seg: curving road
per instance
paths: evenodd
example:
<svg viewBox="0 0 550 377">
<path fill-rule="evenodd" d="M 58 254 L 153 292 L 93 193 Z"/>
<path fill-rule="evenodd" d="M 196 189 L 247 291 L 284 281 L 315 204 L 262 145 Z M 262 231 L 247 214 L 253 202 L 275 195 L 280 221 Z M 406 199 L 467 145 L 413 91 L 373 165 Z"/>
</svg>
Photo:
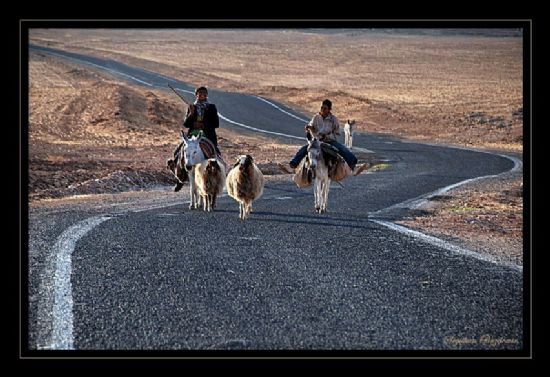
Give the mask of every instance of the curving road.
<svg viewBox="0 0 550 377">
<path fill-rule="evenodd" d="M 449 349 L 524 350 L 523 273 L 521 266 L 507 264 L 398 227 L 392 221 L 413 210 L 420 201 L 465 181 L 522 168 L 520 159 L 463 149 L 406 142 L 367 134 L 358 134 L 353 143 L 376 153 L 391 164 L 387 170 L 346 179 L 344 189 L 336 186 L 330 190 L 328 215 L 315 215 L 311 190 L 298 189 L 290 180 L 269 180 L 263 197 L 256 202 L 250 220 L 239 221 L 237 203 L 227 196 L 221 198 L 216 213 L 189 211 L 183 203 L 189 194 L 172 194 L 169 201 L 151 198 L 115 204 L 78 205 L 55 208 L 29 208 L 29 268 L 28 345 L 29 349 L 123 350 L 236 350 L 445 350 Z M 263 132 L 281 140 L 303 143 L 303 125 L 308 117 L 274 101 L 253 96 L 209 89 L 209 98 L 218 105 L 223 127 L 237 128 L 244 132 Z M 168 82 L 192 100 L 192 88 L 184 82 L 113 61 L 35 46 L 29 48 L 104 70 L 115 76 L 141 85 L 166 88 Z"/>
</svg>

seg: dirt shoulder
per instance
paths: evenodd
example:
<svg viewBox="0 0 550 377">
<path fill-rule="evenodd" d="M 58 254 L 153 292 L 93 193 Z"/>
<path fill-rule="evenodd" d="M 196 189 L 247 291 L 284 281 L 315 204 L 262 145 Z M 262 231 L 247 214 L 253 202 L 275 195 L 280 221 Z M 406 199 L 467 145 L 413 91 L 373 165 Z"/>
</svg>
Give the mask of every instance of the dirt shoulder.
<svg viewBox="0 0 550 377">
<path fill-rule="evenodd" d="M 521 38 L 445 37 L 421 36 L 403 38 L 389 35 L 326 35 L 270 31 L 248 32 L 209 30 L 168 31 L 158 32 L 111 30 L 55 30 L 35 29 L 29 39 L 34 43 L 112 58 L 178 78 L 193 84 L 257 94 L 276 99 L 306 114 L 315 114 L 322 99 L 332 98 L 335 113 L 342 119 L 356 119 L 359 131 L 391 134 L 409 139 L 520 153 L 523 147 L 522 68 Z M 29 192 L 31 201 L 72 195 L 117 192 L 173 184 L 173 179 L 164 166 L 176 144 L 185 108 L 171 93 L 124 84 L 87 68 L 32 52 L 30 56 L 29 85 Z M 431 203 L 424 216 L 403 220 L 404 224 L 483 252 L 499 254 L 520 264 L 523 241 L 523 172 L 464 186 Z M 219 133 L 221 148 L 229 160 L 244 152 L 252 154 L 267 174 L 278 174 L 275 164 L 289 159 L 296 150 L 296 145 L 277 142 L 264 137 L 222 129 Z M 314 64 L 306 64 L 315 50 L 324 51 Z"/>
<path fill-rule="evenodd" d="M 444 195 L 434 197 L 419 210 L 423 215 L 406 218 L 397 223 L 413 228 L 420 229 L 425 233 L 444 239 L 471 250 L 492 255 L 495 259 L 516 264 L 523 266 L 523 172 L 508 173 L 498 178 L 490 178 L 470 183 L 462 187 L 451 190 Z"/>
</svg>

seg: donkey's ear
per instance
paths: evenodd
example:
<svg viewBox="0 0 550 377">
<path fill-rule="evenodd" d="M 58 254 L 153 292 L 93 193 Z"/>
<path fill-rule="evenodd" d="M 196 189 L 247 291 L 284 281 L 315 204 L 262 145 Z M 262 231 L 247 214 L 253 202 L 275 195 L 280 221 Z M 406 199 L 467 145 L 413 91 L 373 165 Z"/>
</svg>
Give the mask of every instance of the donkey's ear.
<svg viewBox="0 0 550 377">
<path fill-rule="evenodd" d="M 311 132 L 309 131 L 310 130 L 306 131 L 306 136 L 308 141 L 311 142 L 313 140 L 313 136 Z"/>
</svg>

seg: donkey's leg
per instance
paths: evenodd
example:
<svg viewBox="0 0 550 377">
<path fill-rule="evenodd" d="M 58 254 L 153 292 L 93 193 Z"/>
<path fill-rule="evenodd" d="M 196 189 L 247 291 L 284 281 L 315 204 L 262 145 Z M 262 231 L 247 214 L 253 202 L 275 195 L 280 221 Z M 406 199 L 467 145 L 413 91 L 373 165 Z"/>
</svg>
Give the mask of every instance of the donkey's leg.
<svg viewBox="0 0 550 377">
<path fill-rule="evenodd" d="M 192 184 L 193 190 L 193 199 L 194 209 L 196 209 L 200 208 L 202 199 L 198 192 L 198 189 L 195 180 L 193 180 L 193 186 Z M 193 177 L 194 177 L 196 166 L 194 166 L 192 171 Z"/>
<path fill-rule="evenodd" d="M 323 199 L 322 212 L 326 212 L 327 211 L 328 197 L 330 186 L 330 178 L 329 180 L 328 178 L 323 181 Z"/>
<path fill-rule="evenodd" d="M 317 178 L 315 178 L 314 194 L 315 200 L 315 210 L 319 213 L 320 213 L 321 205 L 321 197 L 322 183 L 321 179 Z"/>
<path fill-rule="evenodd" d="M 317 200 L 319 201 L 318 206 L 318 213 L 323 213 L 324 211 L 325 204 L 324 201 L 325 183 L 325 179 L 323 178 L 324 179 L 320 179 L 320 183 L 319 185 L 320 187 L 318 195 L 319 199 Z"/>
<path fill-rule="evenodd" d="M 194 209 L 195 207 L 195 191 L 196 193 L 195 185 L 194 174 L 193 170 L 189 173 L 190 187 L 190 202 L 189 209 Z"/>
</svg>

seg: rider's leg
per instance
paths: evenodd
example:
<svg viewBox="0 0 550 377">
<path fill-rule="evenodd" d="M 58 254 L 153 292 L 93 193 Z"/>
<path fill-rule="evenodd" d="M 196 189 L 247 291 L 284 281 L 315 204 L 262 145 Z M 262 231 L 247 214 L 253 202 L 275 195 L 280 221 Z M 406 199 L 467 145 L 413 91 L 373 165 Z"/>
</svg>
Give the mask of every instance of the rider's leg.
<svg viewBox="0 0 550 377">
<path fill-rule="evenodd" d="M 357 163 L 357 159 L 355 156 L 348 148 L 336 141 L 333 141 L 329 143 L 338 149 L 339 154 L 342 156 L 347 163 L 352 171 L 355 167 Z"/>
<path fill-rule="evenodd" d="M 308 145 L 305 145 L 300 148 L 292 159 L 289 164 L 291 168 L 295 169 L 296 168 L 297 168 L 303 158 L 307 155 L 307 151 Z"/>
</svg>

